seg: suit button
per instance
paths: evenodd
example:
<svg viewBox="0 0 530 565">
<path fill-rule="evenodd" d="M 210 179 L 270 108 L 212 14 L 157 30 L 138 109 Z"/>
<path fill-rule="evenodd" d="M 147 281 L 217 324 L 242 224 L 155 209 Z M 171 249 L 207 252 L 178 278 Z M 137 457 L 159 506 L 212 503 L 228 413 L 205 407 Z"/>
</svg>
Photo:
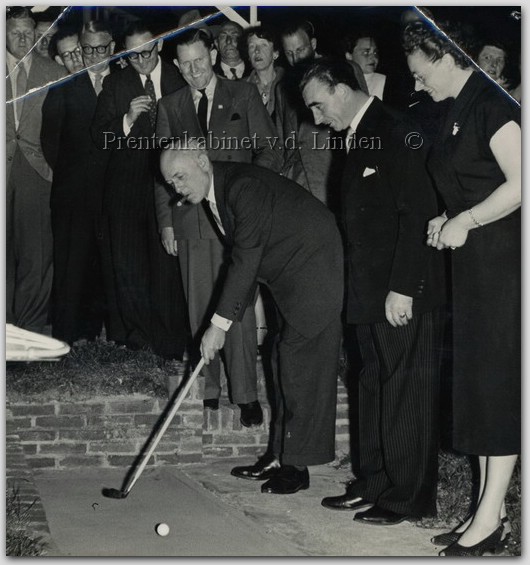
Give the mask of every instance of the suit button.
<svg viewBox="0 0 530 565">
<path fill-rule="evenodd" d="M 8 161 L 12 161 L 13 157 L 12 156 L 8 156 Z"/>
<path fill-rule="evenodd" d="M 19 134 L 16 134 L 16 139 L 19 140 L 21 139 L 19 138 L 21 138 Z"/>
</svg>

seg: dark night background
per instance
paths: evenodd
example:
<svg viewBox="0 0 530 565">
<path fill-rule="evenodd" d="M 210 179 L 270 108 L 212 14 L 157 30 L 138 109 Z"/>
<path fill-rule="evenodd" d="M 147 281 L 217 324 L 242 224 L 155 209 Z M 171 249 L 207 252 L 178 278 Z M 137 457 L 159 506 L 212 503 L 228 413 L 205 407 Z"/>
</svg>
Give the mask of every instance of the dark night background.
<svg viewBox="0 0 530 565">
<path fill-rule="evenodd" d="M 401 75 L 408 78 L 408 71 L 400 43 L 400 19 L 403 12 L 413 6 L 258 6 L 258 18 L 262 23 L 271 24 L 278 29 L 290 20 L 301 18 L 309 19 L 315 25 L 318 42 L 318 51 L 322 54 L 332 56 L 343 56 L 340 49 L 340 39 L 348 30 L 358 26 L 372 30 L 378 42 L 380 61 L 378 71 L 387 74 Z M 435 20 L 450 20 L 472 25 L 478 35 L 502 41 L 509 49 L 512 73 L 518 74 L 518 63 L 521 46 L 521 21 L 512 15 L 513 11 L 521 13 L 521 6 L 427 6 Z M 90 18 L 105 19 L 112 26 L 117 42 L 117 51 L 122 49 L 120 36 L 128 22 L 137 18 L 151 24 L 156 32 L 163 33 L 177 28 L 179 17 L 191 9 L 198 9 L 202 17 L 217 12 L 217 7 L 191 6 L 102 6 L 96 7 L 74 6 L 62 21 L 79 24 Z M 174 57 L 171 39 L 167 39 L 162 54 L 169 61 Z M 236 11 L 249 21 L 249 7 L 237 7 Z M 226 18 L 221 14 L 210 20 L 209 24 L 218 24 Z M 59 13 L 61 7 L 52 7 L 52 11 Z"/>
</svg>

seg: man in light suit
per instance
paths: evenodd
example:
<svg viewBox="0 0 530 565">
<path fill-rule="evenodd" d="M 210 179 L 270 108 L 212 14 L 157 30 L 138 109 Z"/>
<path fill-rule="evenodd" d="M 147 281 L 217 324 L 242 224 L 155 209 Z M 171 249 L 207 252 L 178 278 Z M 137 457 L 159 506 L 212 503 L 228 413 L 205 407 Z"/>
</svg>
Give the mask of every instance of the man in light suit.
<svg viewBox="0 0 530 565">
<path fill-rule="evenodd" d="M 204 139 L 212 160 L 249 162 L 278 171 L 281 166 L 281 154 L 269 144 L 274 134 L 274 127 L 255 86 L 242 81 L 229 81 L 216 76 L 212 67 L 215 55 L 210 36 L 205 31 L 192 29 L 179 35 L 176 40 L 176 63 L 189 86 L 162 98 L 158 106 L 157 137 L 161 142 L 169 138 L 193 137 Z M 192 333 L 195 337 L 210 315 L 210 311 L 219 287 L 218 279 L 223 276 L 224 250 L 218 230 L 207 211 L 201 207 L 174 206 L 174 199 L 164 184 L 156 186 L 156 200 L 159 228 L 164 246 L 168 253 L 179 257 L 188 302 L 189 318 Z M 257 396 L 256 356 L 257 352 L 256 325 L 253 304 L 250 304 L 242 320 L 234 325 L 225 349 L 226 368 L 232 399 L 241 409 L 241 421 L 244 426 L 259 425 L 262 421 L 262 412 Z M 206 407 L 217 409 L 220 392 L 220 364 L 218 358 L 207 370 L 204 399 Z"/>
<path fill-rule="evenodd" d="M 177 259 L 167 255 L 161 245 L 156 226 L 153 186 L 155 173 L 158 169 L 158 155 L 152 139 L 155 129 L 157 100 L 185 85 L 177 69 L 161 60 L 159 53 L 164 42 L 155 39 L 153 32 L 141 23 L 136 21 L 126 29 L 124 41 L 129 65 L 122 70 L 106 77 L 97 104 L 91 129 L 96 145 L 110 153 L 105 179 L 103 210 L 110 241 L 115 290 L 122 330 L 114 339 L 133 349 L 152 347 L 161 357 L 182 358 L 186 337 L 186 320 L 183 291 Z"/>
<path fill-rule="evenodd" d="M 316 63 L 306 72 L 300 86 L 306 104 L 312 112 L 316 123 L 330 126 L 337 131 L 348 130 L 347 155 L 342 186 L 341 210 L 343 230 L 347 248 L 347 323 L 355 324 L 364 366 L 360 374 L 359 411 L 360 472 L 343 496 L 323 498 L 322 505 L 335 510 L 366 510 L 355 515 L 355 520 L 368 524 L 393 525 L 406 519 L 436 514 L 439 367 L 442 344 L 441 306 L 444 301 L 443 263 L 425 244 L 426 222 L 437 209 L 436 198 L 425 167 L 425 155 L 416 147 L 407 147 L 408 134 L 417 130 L 385 107 L 383 102 L 362 92 L 348 61 Z"/>
<path fill-rule="evenodd" d="M 324 464 L 334 459 L 337 372 L 341 334 L 340 316 L 343 293 L 343 256 L 340 236 L 334 217 L 329 210 L 297 184 L 261 167 L 241 163 L 211 162 L 206 152 L 191 144 L 177 144 L 176 148 L 165 150 L 161 159 L 162 174 L 168 185 L 187 200 L 189 209 L 206 202 L 230 250 L 230 261 L 221 291 L 215 302 L 213 315 L 201 341 L 201 353 L 209 364 L 223 347 L 234 325 L 253 298 L 258 281 L 264 283 L 270 290 L 282 319 L 279 341 L 277 345 L 278 365 L 275 372 L 274 392 L 280 412 L 272 430 L 271 450 L 253 466 L 233 468 L 232 474 L 243 479 L 268 480 L 262 486 L 262 493 L 290 494 L 309 487 L 308 465 Z"/>
<path fill-rule="evenodd" d="M 6 28 L 7 64 L 6 97 L 8 103 L 6 107 L 6 239 L 7 243 L 6 264 L 6 321 L 28 330 L 42 333 L 47 322 L 49 300 L 52 282 L 52 238 L 49 203 L 52 173 L 43 156 L 40 139 L 42 117 L 41 108 L 48 91 L 46 85 L 65 76 L 66 72 L 53 61 L 29 53 L 35 42 L 35 23 L 27 9 L 10 8 L 7 14 Z M 32 89 L 37 89 L 34 94 L 23 96 Z"/>
</svg>

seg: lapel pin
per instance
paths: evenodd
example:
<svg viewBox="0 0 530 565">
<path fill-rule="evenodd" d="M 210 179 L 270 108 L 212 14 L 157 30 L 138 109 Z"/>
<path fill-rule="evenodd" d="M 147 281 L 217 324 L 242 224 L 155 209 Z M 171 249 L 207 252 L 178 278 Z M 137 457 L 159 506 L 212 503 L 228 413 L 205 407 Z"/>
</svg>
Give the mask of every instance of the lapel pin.
<svg viewBox="0 0 530 565">
<path fill-rule="evenodd" d="M 219 104 L 218 107 L 219 110 L 223 109 L 223 105 L 221 104 Z"/>
<path fill-rule="evenodd" d="M 456 121 L 453 125 L 452 135 L 455 137 L 460 129 L 460 125 Z"/>
</svg>

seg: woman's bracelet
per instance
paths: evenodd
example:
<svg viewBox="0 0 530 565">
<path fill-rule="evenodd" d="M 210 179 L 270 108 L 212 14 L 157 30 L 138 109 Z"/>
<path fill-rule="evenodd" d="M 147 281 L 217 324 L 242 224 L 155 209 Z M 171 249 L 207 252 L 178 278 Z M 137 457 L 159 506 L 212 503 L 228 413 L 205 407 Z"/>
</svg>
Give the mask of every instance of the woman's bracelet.
<svg viewBox="0 0 530 565">
<path fill-rule="evenodd" d="M 483 227 L 484 225 L 475 218 L 471 208 L 467 210 L 474 224 L 478 227 Z"/>
</svg>

